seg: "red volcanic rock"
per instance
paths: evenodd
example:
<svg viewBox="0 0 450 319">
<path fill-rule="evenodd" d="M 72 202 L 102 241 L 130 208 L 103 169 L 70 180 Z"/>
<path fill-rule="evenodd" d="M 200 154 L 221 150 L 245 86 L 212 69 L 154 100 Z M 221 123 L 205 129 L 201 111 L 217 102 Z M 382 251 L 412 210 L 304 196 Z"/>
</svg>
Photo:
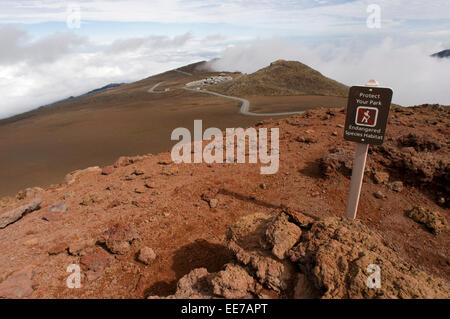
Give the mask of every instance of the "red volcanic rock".
<svg viewBox="0 0 450 319">
<path fill-rule="evenodd" d="M 80 259 L 80 264 L 83 270 L 86 271 L 87 280 L 92 281 L 98 278 L 103 274 L 105 270 L 111 263 L 111 256 L 103 250 L 83 256 Z"/>
<path fill-rule="evenodd" d="M 213 291 L 215 295 L 230 299 L 251 298 L 253 293 L 256 291 L 257 283 L 254 278 L 249 275 L 245 269 L 238 265 L 232 264 L 228 264 L 224 270 L 217 273 L 217 276 L 212 279 L 211 283 L 213 287 Z"/>
<path fill-rule="evenodd" d="M 353 155 L 349 152 L 343 150 L 339 150 L 339 151 L 332 153 L 327 154 L 320 159 L 320 167 L 323 175 L 328 176 L 328 177 L 334 175 L 337 171 L 347 176 L 351 174 Z"/>
<path fill-rule="evenodd" d="M 147 265 L 148 265 L 153 261 L 155 260 L 156 256 L 155 252 L 151 248 L 147 247 L 144 247 L 140 249 L 137 259 L 141 262 Z"/>
<path fill-rule="evenodd" d="M 68 207 L 66 204 L 62 203 L 57 203 L 52 205 L 48 208 L 48 210 L 49 212 L 64 213 L 67 211 Z"/>
<path fill-rule="evenodd" d="M 8 211 L 4 213 L 0 213 L 0 229 L 4 228 L 20 219 L 24 214 L 32 212 L 39 209 L 42 202 L 42 199 L 38 198 L 25 205 L 23 205 L 17 208 L 10 211 Z"/>
<path fill-rule="evenodd" d="M 114 166 L 112 165 L 108 165 L 110 166 L 103 167 L 101 173 L 103 175 L 109 175 L 113 173 L 114 171 Z"/>
<path fill-rule="evenodd" d="M 0 298 L 9 298 L 13 299 L 30 297 L 34 291 L 33 284 L 34 269 L 35 267 L 34 265 L 30 265 L 20 270 L 15 272 L 10 275 L 2 282 L 0 284 Z"/>
<path fill-rule="evenodd" d="M 133 241 L 139 239 L 139 236 L 135 228 L 131 225 L 120 222 L 110 228 L 100 237 L 99 241 L 105 244 L 109 251 L 115 254 L 125 254 L 130 250 L 130 246 Z"/>
<path fill-rule="evenodd" d="M 449 297 L 449 229 L 441 227 L 448 221 L 449 190 L 450 108 L 444 107 L 439 111 L 430 107 L 404 108 L 404 113 L 392 111 L 385 140 L 382 146 L 370 146 L 367 161 L 370 169 L 363 182 L 357 219 L 351 222 L 334 218 L 344 215 L 348 195 L 354 144 L 331 134 L 345 123 L 345 109 L 335 110 L 335 115 L 322 120 L 329 109 L 311 110 L 305 118 L 301 115 L 265 121 L 263 128 L 279 127 L 279 172 L 272 175 L 260 175 L 260 164 L 239 163 L 157 164 L 170 158 L 170 153 L 159 154 L 138 162 L 135 156 L 123 161 L 130 166 L 118 166 L 111 175 L 101 177 L 101 167 L 69 173 L 72 184 L 51 185 L 36 195 L 42 199 L 44 209 L 29 214 L 0 230 L 0 297 L 67 298 L 142 298 L 152 295 L 191 298 L 372 298 Z M 83 284 L 81 289 L 66 289 L 67 265 L 82 265 Z M 0 216 L 35 199 L 31 193 L 22 199 L 13 196 L 0 199 Z M 30 264 L 36 264 L 33 283 L 13 280 L 11 272 Z M 370 273 L 366 267 L 377 263 L 381 269 L 381 289 L 368 289 L 366 281 Z M 47 206 L 63 202 L 71 211 L 50 216 Z M 329 178 L 323 178 L 319 164 L 328 153 L 330 172 Z M 436 145 L 417 138 L 398 139 L 410 133 L 425 137 L 429 135 Z M 152 262 L 152 257 L 138 250 L 146 245 L 159 255 Z M 419 205 L 437 214 L 419 211 L 411 215 L 404 214 Z M 402 193 L 391 189 L 394 180 L 405 184 Z M 219 200 L 217 208 L 210 209 L 208 203 L 214 204 L 214 199 Z M 138 259 L 139 255 L 150 264 L 146 268 Z M 385 195 L 381 200 L 374 196 L 377 191 Z M 266 102 L 266 97 L 254 97 L 256 101 Z M 143 194 L 135 194 L 134 189 L 145 189 Z M 305 144 L 310 136 L 317 142 Z M 44 215 L 55 222 L 43 222 Z M 133 174 L 134 170 L 143 171 L 144 175 Z M 435 227 L 439 235 L 429 234 Z M 300 144 L 296 137 L 305 137 Z M 376 172 L 388 174 L 375 177 Z M 127 175 L 135 179 L 125 181 Z"/>
<path fill-rule="evenodd" d="M 56 255 L 62 253 L 66 251 L 68 247 L 68 244 L 66 243 L 59 243 L 48 250 L 48 254 L 51 255 Z"/>
<path fill-rule="evenodd" d="M 275 219 L 267 228 L 266 233 L 266 238 L 269 243 L 273 246 L 272 252 L 276 257 L 280 259 L 284 259 L 286 254 L 296 243 L 299 239 L 301 235 L 302 231 L 298 226 L 288 221 L 288 216 L 284 214 L 279 214 Z"/>
<path fill-rule="evenodd" d="M 128 166 L 130 165 L 141 161 L 148 157 L 148 155 L 143 155 L 145 156 L 136 156 L 134 157 L 122 156 L 118 158 L 114 165 L 115 168 Z"/>
</svg>

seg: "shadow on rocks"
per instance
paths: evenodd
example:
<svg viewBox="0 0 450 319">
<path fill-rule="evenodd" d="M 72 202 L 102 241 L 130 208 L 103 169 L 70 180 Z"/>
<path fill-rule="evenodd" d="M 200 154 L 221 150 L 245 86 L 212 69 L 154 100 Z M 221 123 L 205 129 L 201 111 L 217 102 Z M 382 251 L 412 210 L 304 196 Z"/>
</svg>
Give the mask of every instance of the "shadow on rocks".
<svg viewBox="0 0 450 319">
<path fill-rule="evenodd" d="M 173 258 L 172 269 L 176 275 L 176 279 L 170 282 L 164 281 L 157 282 L 147 289 L 145 290 L 144 295 L 146 297 L 154 295 L 164 297 L 175 294 L 178 280 L 193 270 L 199 268 L 206 268 L 211 273 L 220 271 L 225 265 L 233 260 L 233 253 L 226 246 L 209 242 L 203 239 L 199 239 L 191 243 L 183 246 L 175 252 Z"/>
</svg>

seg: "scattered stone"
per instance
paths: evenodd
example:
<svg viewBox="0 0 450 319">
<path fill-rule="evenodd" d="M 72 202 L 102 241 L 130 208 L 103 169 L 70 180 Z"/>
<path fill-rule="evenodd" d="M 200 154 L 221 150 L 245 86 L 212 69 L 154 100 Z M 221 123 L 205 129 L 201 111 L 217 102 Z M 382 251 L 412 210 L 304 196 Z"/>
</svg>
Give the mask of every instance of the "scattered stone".
<svg viewBox="0 0 450 319">
<path fill-rule="evenodd" d="M 44 191 L 42 188 L 38 187 L 34 187 L 32 188 L 27 188 L 24 190 L 19 191 L 16 197 L 18 200 L 22 200 L 28 198 L 36 196 L 39 193 Z"/>
<path fill-rule="evenodd" d="M 139 239 L 139 235 L 133 226 L 120 222 L 119 222 L 107 230 L 99 239 L 99 243 L 104 243 L 110 252 L 114 254 L 123 254 L 127 253 L 130 249 L 132 242 Z"/>
<path fill-rule="evenodd" d="M 31 203 L 26 204 L 5 213 L 0 214 L 0 229 L 2 229 L 22 218 L 22 216 L 26 214 L 34 211 L 40 209 L 40 206 L 42 202 L 42 199 L 38 198 L 30 202 Z"/>
<path fill-rule="evenodd" d="M 448 230 L 448 225 L 445 217 L 440 214 L 439 212 L 435 211 L 422 207 L 414 207 L 413 209 L 407 212 L 407 216 L 412 219 L 416 222 L 425 225 L 433 234 L 437 235 L 443 231 Z"/>
<path fill-rule="evenodd" d="M 267 187 L 265 186 L 267 185 L 263 183 L 259 185 L 261 189 L 265 190 Z"/>
<path fill-rule="evenodd" d="M 311 136 L 303 137 L 304 136 L 300 136 L 296 138 L 296 141 L 302 143 L 308 144 L 317 143 L 318 141 L 315 137 Z"/>
<path fill-rule="evenodd" d="M 49 213 L 50 212 L 59 213 L 65 213 L 67 211 L 68 207 L 65 203 L 57 203 L 52 205 L 48 208 Z"/>
<path fill-rule="evenodd" d="M 22 269 L 14 272 L 5 279 L 4 281 L 0 282 L 0 299 L 5 298 L 12 299 L 16 299 L 30 297 L 34 291 L 33 284 L 34 271 L 35 265 L 29 265 Z"/>
<path fill-rule="evenodd" d="M 102 202 L 103 198 L 98 194 L 89 194 L 85 196 L 84 196 L 80 203 L 79 204 L 84 206 L 88 206 L 94 204 Z"/>
<path fill-rule="evenodd" d="M 67 243 L 60 243 L 55 246 L 51 247 L 48 251 L 48 254 L 51 255 L 57 255 L 66 251 L 68 247 Z"/>
<path fill-rule="evenodd" d="M 111 209 L 113 208 L 121 205 L 121 203 L 118 199 L 114 199 L 107 207 L 107 209 Z"/>
<path fill-rule="evenodd" d="M 332 131 L 332 136 L 338 136 L 338 134 L 335 130 L 333 133 Z"/>
<path fill-rule="evenodd" d="M 268 226 L 265 233 L 267 242 L 273 245 L 272 252 L 276 257 L 280 259 L 284 259 L 288 251 L 296 244 L 300 237 L 302 232 L 300 228 L 296 225 L 289 222 L 289 218 L 286 214 L 282 213 L 276 217 L 274 221 Z"/>
<path fill-rule="evenodd" d="M 438 198 L 437 203 L 440 205 L 444 205 L 446 203 L 446 199 L 445 198 L 441 196 L 441 197 Z"/>
<path fill-rule="evenodd" d="M 145 193 L 146 189 L 143 187 L 136 187 L 134 190 L 135 193 L 140 194 Z"/>
<path fill-rule="evenodd" d="M 121 158 L 120 156 L 114 164 L 114 168 L 121 167 L 127 166 L 133 164 L 133 160 L 129 157 L 123 156 Z"/>
<path fill-rule="evenodd" d="M 344 125 L 340 124 L 337 124 L 337 127 L 340 128 L 344 128 Z"/>
<path fill-rule="evenodd" d="M 385 197 L 385 195 L 380 191 L 378 191 L 373 194 L 375 198 L 380 199 L 384 199 Z"/>
<path fill-rule="evenodd" d="M 152 248 L 146 247 L 144 247 L 140 249 L 137 259 L 141 262 L 145 264 L 145 265 L 149 265 L 151 263 L 156 259 L 156 255 Z"/>
<path fill-rule="evenodd" d="M 102 168 L 101 174 L 104 175 L 109 175 L 113 173 L 114 171 L 114 166 L 112 165 L 108 165 L 110 166 L 106 166 Z"/>
<path fill-rule="evenodd" d="M 148 200 L 147 199 L 143 197 L 138 197 L 140 198 L 134 199 L 131 201 L 131 204 L 137 207 L 144 207 L 148 202 Z"/>
<path fill-rule="evenodd" d="M 83 240 L 74 242 L 69 245 L 68 250 L 69 254 L 73 256 L 82 255 L 83 251 L 89 247 L 93 246 L 95 243 L 95 241 L 91 239 L 89 240 Z"/>
<path fill-rule="evenodd" d="M 208 201 L 210 208 L 215 208 L 217 207 L 219 202 L 218 199 L 212 198 L 214 199 L 211 199 Z"/>
<path fill-rule="evenodd" d="M 136 175 L 127 175 L 125 178 L 126 181 L 131 181 L 136 179 Z"/>
<path fill-rule="evenodd" d="M 86 272 L 86 276 L 89 281 L 93 281 L 99 278 L 103 274 L 105 270 L 111 263 L 111 258 L 103 249 L 98 251 L 81 257 L 80 262 L 81 268 Z"/>
<path fill-rule="evenodd" d="M 132 174 L 137 176 L 144 175 L 145 173 L 144 171 L 139 169 L 135 169 Z"/>
<path fill-rule="evenodd" d="M 388 182 L 389 180 L 389 173 L 381 171 L 376 171 L 373 176 L 375 183 L 379 184 L 383 184 Z"/>
<path fill-rule="evenodd" d="M 76 193 L 73 191 L 71 191 L 69 192 L 63 196 L 63 199 L 66 200 L 72 198 L 76 196 Z"/>
<path fill-rule="evenodd" d="M 220 190 L 216 187 L 209 187 L 205 192 L 201 194 L 201 197 L 203 201 L 209 202 L 210 199 L 216 198 L 217 195 L 219 191 Z"/>
<path fill-rule="evenodd" d="M 119 189 L 119 188 L 116 184 L 112 183 L 113 184 L 109 184 L 106 188 L 106 190 L 110 190 L 108 191 Z"/>
<path fill-rule="evenodd" d="M 396 181 L 391 184 L 392 191 L 393 189 L 396 192 L 402 192 L 404 187 L 402 182 L 400 181 Z"/>
<path fill-rule="evenodd" d="M 151 189 L 156 188 L 156 185 L 154 183 L 150 182 L 146 182 L 144 185 L 145 187 Z"/>
</svg>

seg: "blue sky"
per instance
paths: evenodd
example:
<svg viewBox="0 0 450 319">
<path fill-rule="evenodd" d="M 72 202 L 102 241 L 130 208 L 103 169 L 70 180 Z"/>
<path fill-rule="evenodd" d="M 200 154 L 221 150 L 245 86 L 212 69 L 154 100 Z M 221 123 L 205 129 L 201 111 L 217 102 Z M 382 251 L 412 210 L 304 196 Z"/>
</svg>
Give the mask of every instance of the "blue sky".
<svg viewBox="0 0 450 319">
<path fill-rule="evenodd" d="M 349 85 L 375 75 L 388 85 L 400 87 L 397 97 L 399 103 L 410 104 L 426 102 L 450 103 L 437 82 L 449 63 L 428 60 L 429 54 L 450 47 L 450 0 L 287 0 L 283 1 L 267 0 L 157 0 L 153 1 L 135 0 L 84 0 L 80 1 L 32 0 L 3 0 L 0 5 L 0 93 L 3 97 L 0 107 L 0 118 L 16 114 L 71 95 L 76 95 L 111 82 L 128 82 L 190 63 L 221 56 L 224 62 L 219 66 L 225 70 L 252 72 L 277 58 L 295 59 L 308 64 L 325 74 Z M 424 65 L 411 93 L 403 80 L 407 67 L 406 63 Z M 370 14 L 367 10 L 372 3 L 380 7 L 381 28 L 369 28 L 366 23 Z M 393 61 L 400 71 L 396 72 L 384 67 Z M 79 19 L 80 27 L 73 23 Z"/>
</svg>

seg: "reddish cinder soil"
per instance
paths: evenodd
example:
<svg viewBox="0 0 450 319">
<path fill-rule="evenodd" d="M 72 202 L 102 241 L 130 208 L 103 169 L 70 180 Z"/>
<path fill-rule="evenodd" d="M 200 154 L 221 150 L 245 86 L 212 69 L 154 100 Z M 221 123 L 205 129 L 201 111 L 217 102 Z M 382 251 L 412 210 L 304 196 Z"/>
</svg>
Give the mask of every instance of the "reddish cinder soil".
<svg viewBox="0 0 450 319">
<path fill-rule="evenodd" d="M 203 267 L 210 272 L 216 272 L 233 259 L 233 255 L 226 245 L 226 230 L 244 216 L 256 213 L 274 214 L 281 209 L 288 207 L 315 219 L 321 219 L 331 216 L 343 216 L 349 187 L 349 174 L 343 169 L 330 170 L 324 175 L 322 158 L 331 152 L 347 150 L 352 155 L 354 144 L 343 140 L 344 109 L 331 109 L 321 108 L 288 118 L 261 122 L 256 127 L 278 127 L 280 131 L 280 169 L 275 175 L 260 175 L 259 164 L 177 164 L 171 162 L 169 153 L 136 157 L 129 160 L 121 159 L 114 168 L 104 171 L 110 175 L 102 175 L 101 169 L 90 169 L 67 176 L 66 181 L 42 190 L 29 191 L 28 195 L 20 194 L 19 198 L 3 198 L 0 202 L 1 214 L 39 197 L 43 200 L 40 209 L 25 215 L 15 222 L 0 230 L 0 284 L 13 272 L 34 265 L 32 298 L 142 298 L 155 295 L 164 296 L 174 294 L 177 281 L 193 269 Z M 450 124 L 448 107 L 424 106 L 416 108 L 392 110 L 385 144 L 400 151 L 397 140 L 408 133 L 431 136 L 439 145 L 439 150 L 425 150 L 429 156 L 442 158 L 443 173 L 430 181 L 421 180 L 403 168 L 394 166 L 382 149 L 371 147 L 357 217 L 370 229 L 380 235 L 385 244 L 411 265 L 429 274 L 450 281 L 449 252 L 449 230 L 434 235 L 423 226 L 406 217 L 405 212 L 416 206 L 424 206 L 441 214 L 448 220 L 448 194 L 449 148 Z M 140 238 L 127 241 L 125 254 L 112 254 L 105 243 L 103 233 L 117 223 L 134 228 Z M 70 289 L 66 287 L 67 265 L 80 264 L 85 268 L 96 269 L 97 278 L 83 276 L 81 289 Z M 138 251 L 145 246 L 152 248 L 157 258 L 147 266 L 137 260 Z M 44 221 L 50 205 L 66 203 L 68 210 Z M 382 170 L 390 172 L 390 180 L 383 184 L 375 183 L 372 174 Z M 392 183 L 396 181 L 403 181 L 404 187 L 400 192 L 393 190 Z M 208 199 L 218 199 L 218 204 L 213 209 L 209 206 Z M 379 191 L 384 195 L 383 199 L 375 198 L 374 193 Z M 436 203 L 442 197 L 446 202 Z"/>
<path fill-rule="evenodd" d="M 230 127 L 248 127 L 258 122 L 262 118 L 245 116 L 239 113 L 240 102 L 179 89 L 189 82 L 220 74 L 186 69 L 187 72 L 194 72 L 191 76 L 172 71 L 150 77 L 146 79 L 92 95 L 78 98 L 15 116 L 9 119 L 0 120 L 0 149 L 5 150 L 0 157 L 0 167 L 5 169 L 0 169 L 0 196 L 12 195 L 21 189 L 37 185 L 46 186 L 60 181 L 67 172 L 91 166 L 107 165 L 123 154 L 131 156 L 150 152 L 155 153 L 168 151 L 174 143 L 170 138 L 171 132 L 178 127 L 192 128 L 195 119 L 202 119 L 205 127 L 216 127 L 223 129 Z M 347 99 L 343 97 L 311 96 L 287 96 L 269 97 L 250 97 L 252 112 L 269 113 L 289 111 L 300 111 L 321 106 L 330 106 L 345 107 Z M 149 94 L 147 90 L 159 82 L 164 82 L 157 90 L 164 91 L 167 87 L 173 90 L 162 94 Z"/>
</svg>

